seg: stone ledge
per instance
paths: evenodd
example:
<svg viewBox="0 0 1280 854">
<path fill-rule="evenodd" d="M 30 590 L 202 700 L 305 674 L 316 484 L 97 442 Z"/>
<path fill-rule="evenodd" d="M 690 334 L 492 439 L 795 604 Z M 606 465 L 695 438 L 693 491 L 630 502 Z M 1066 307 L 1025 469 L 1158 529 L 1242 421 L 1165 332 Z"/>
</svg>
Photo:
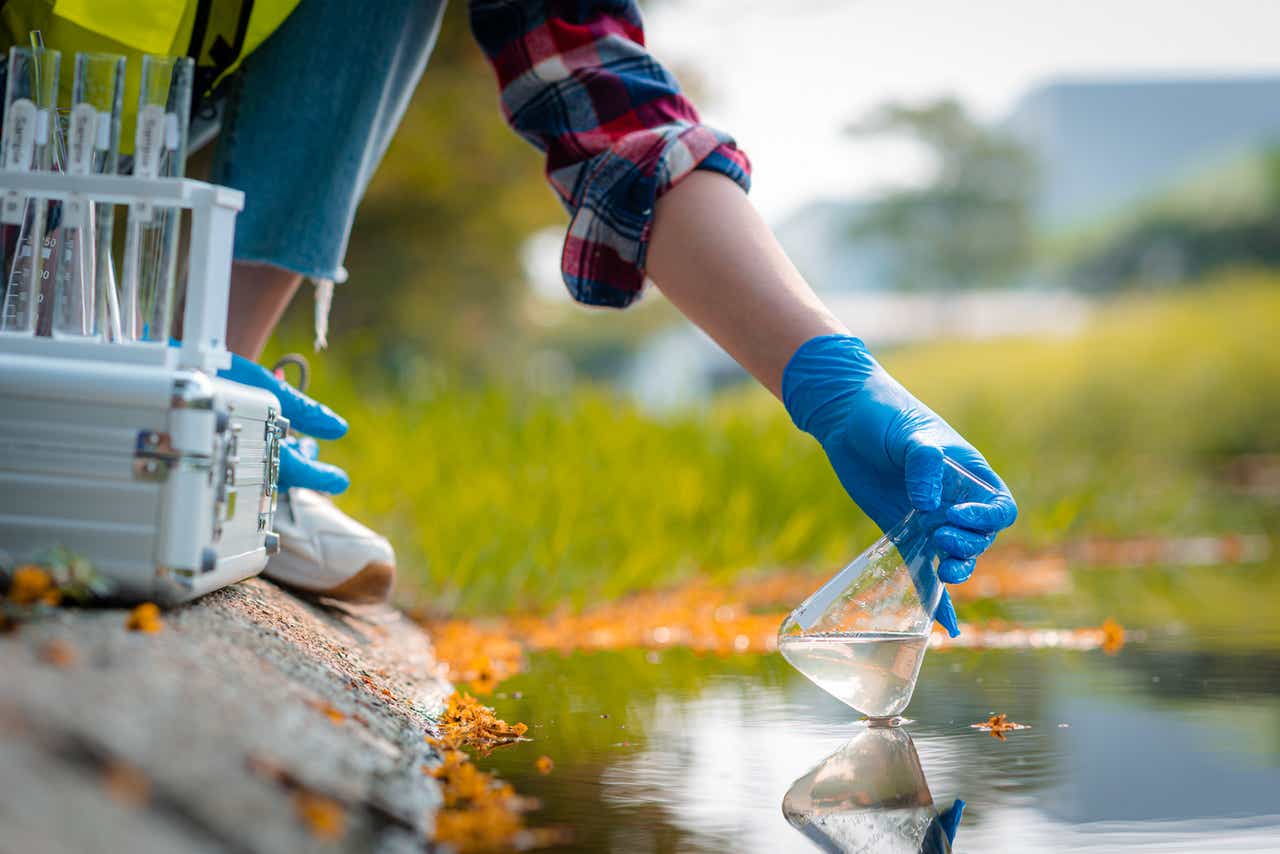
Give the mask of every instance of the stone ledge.
<svg viewBox="0 0 1280 854">
<path fill-rule="evenodd" d="M 421 850 L 440 791 L 420 767 L 434 758 L 423 738 L 450 688 L 438 674 L 429 639 L 421 629 L 391 607 L 333 610 L 302 601 L 266 581 L 255 578 L 165 614 L 161 633 L 127 632 L 123 609 L 62 609 L 52 618 L 27 622 L 0 644 L 0 851 L 156 851 Z M 302 791 L 331 799 L 343 807 L 345 832 L 325 841 L 301 818 L 296 804 Z M 147 794 L 132 799 L 106 783 L 111 769 L 136 768 Z M 50 641 L 69 643 L 73 661 L 62 667 L 45 660 Z"/>
</svg>

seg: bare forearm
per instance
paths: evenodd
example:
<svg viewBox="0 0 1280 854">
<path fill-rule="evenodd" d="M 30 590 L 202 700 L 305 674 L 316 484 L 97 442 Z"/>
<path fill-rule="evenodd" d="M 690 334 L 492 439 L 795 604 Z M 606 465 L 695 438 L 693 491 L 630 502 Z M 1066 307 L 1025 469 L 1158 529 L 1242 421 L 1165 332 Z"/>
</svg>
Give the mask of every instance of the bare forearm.
<svg viewBox="0 0 1280 854">
<path fill-rule="evenodd" d="M 664 195 L 657 204 L 647 260 L 647 273 L 668 299 L 718 343 L 771 392 L 780 396 L 782 373 L 791 356 L 802 343 L 818 335 L 849 331 L 830 313 L 800 275 L 744 193 L 729 179 L 711 172 L 695 172 Z"/>
</svg>

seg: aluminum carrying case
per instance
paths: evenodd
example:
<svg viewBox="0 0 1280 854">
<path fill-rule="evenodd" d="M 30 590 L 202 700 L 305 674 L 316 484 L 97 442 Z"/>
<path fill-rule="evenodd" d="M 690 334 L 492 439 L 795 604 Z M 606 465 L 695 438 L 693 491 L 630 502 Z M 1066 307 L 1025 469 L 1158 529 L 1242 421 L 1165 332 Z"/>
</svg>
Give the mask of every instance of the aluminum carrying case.
<svg viewBox="0 0 1280 854">
<path fill-rule="evenodd" d="M 260 572 L 274 544 L 273 521 L 278 444 L 287 426 L 274 395 L 190 370 L 0 353 L 0 432 L 0 542 L 9 554 L 26 558 L 55 543 L 88 558 L 123 598 L 179 602 Z"/>
<path fill-rule="evenodd" d="M 90 561 L 118 598 L 175 604 L 259 573 L 279 544 L 273 529 L 280 441 L 289 427 L 273 394 L 215 376 L 230 361 L 224 342 L 234 220 L 244 201 L 241 193 L 191 180 L 34 174 L 0 175 L 0 189 L 40 198 L 132 204 L 139 200 L 190 210 L 190 271 L 185 289 L 184 338 L 180 345 L 0 333 L 0 549 L 19 562 L 51 546 L 63 546 Z"/>
</svg>

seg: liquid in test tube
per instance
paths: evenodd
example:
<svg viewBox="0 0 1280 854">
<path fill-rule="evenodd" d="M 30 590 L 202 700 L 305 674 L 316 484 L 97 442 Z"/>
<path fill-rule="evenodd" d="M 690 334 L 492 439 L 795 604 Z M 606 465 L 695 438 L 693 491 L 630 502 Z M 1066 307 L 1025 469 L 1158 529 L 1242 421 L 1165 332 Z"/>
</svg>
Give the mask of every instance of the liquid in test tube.
<svg viewBox="0 0 1280 854">
<path fill-rule="evenodd" d="M 127 339 L 167 343 L 170 335 L 176 278 L 180 217 L 180 210 L 172 207 L 158 207 L 146 200 L 130 205 L 125 248 L 122 307 L 123 336 Z M 189 57 L 143 56 L 134 157 L 134 175 L 144 179 L 182 177 L 184 173 L 194 65 Z"/>
<path fill-rule="evenodd" d="M 121 334 L 119 301 L 111 268 L 111 254 L 114 205 L 73 196 L 63 205 L 61 221 L 63 260 L 56 272 L 57 289 L 53 322 L 53 334 L 67 336 L 93 336 L 105 333 L 117 341 Z M 79 53 L 76 57 L 72 99 L 65 138 L 61 168 L 69 175 L 115 174 L 117 167 L 125 66 L 125 57 L 113 54 Z"/>
<path fill-rule="evenodd" d="M 51 165 L 51 123 L 55 112 L 60 53 L 52 50 L 14 46 L 10 48 L 6 86 L 3 136 L 0 140 L 0 169 L 9 172 L 48 171 Z M 0 270 L 4 296 L 0 300 L 0 331 L 24 334 L 33 334 L 47 274 L 44 261 L 49 254 L 44 242 L 48 201 L 28 197 L 14 189 L 0 194 L 0 245 L 3 249 L 3 265 Z"/>
</svg>

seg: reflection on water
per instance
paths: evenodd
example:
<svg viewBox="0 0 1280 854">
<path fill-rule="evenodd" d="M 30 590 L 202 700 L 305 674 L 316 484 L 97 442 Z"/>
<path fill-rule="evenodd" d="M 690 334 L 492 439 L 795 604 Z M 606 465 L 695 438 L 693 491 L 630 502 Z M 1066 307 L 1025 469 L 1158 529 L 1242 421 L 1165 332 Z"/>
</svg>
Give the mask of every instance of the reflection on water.
<svg viewBox="0 0 1280 854">
<path fill-rule="evenodd" d="M 903 727 L 869 726 L 791 785 L 782 802 L 782 811 L 788 822 L 825 851 L 835 854 L 949 854 L 965 803 L 959 799 L 941 814 L 936 807 L 911 738 Z"/>
<path fill-rule="evenodd" d="M 1138 845 L 1157 851 L 1280 850 L 1280 638 L 1243 635 L 1197 636 L 1152 630 L 1147 643 L 1128 645 L 1113 658 L 1096 651 L 949 651 L 928 655 L 910 708 L 912 751 L 882 765 L 898 769 L 883 779 L 865 775 L 859 759 L 853 790 L 870 805 L 895 787 L 943 807 L 962 797 L 967 802 L 957 852 L 1106 852 Z M 648 852 L 798 852 L 815 850 L 812 842 L 789 824 L 779 805 L 825 755 L 841 756 L 853 737 L 867 732 L 844 706 L 798 675 L 778 655 L 701 656 L 685 650 L 536 655 L 529 671 L 504 683 L 493 703 L 504 719 L 529 722 L 534 740 L 479 761 L 545 804 L 535 821 L 573 827 L 576 851 Z M 967 727 L 995 711 L 1032 726 L 1002 742 Z M 556 761 L 551 775 L 538 775 L 533 762 L 543 754 Z M 824 762 L 823 781 L 835 783 L 844 772 Z"/>
</svg>

